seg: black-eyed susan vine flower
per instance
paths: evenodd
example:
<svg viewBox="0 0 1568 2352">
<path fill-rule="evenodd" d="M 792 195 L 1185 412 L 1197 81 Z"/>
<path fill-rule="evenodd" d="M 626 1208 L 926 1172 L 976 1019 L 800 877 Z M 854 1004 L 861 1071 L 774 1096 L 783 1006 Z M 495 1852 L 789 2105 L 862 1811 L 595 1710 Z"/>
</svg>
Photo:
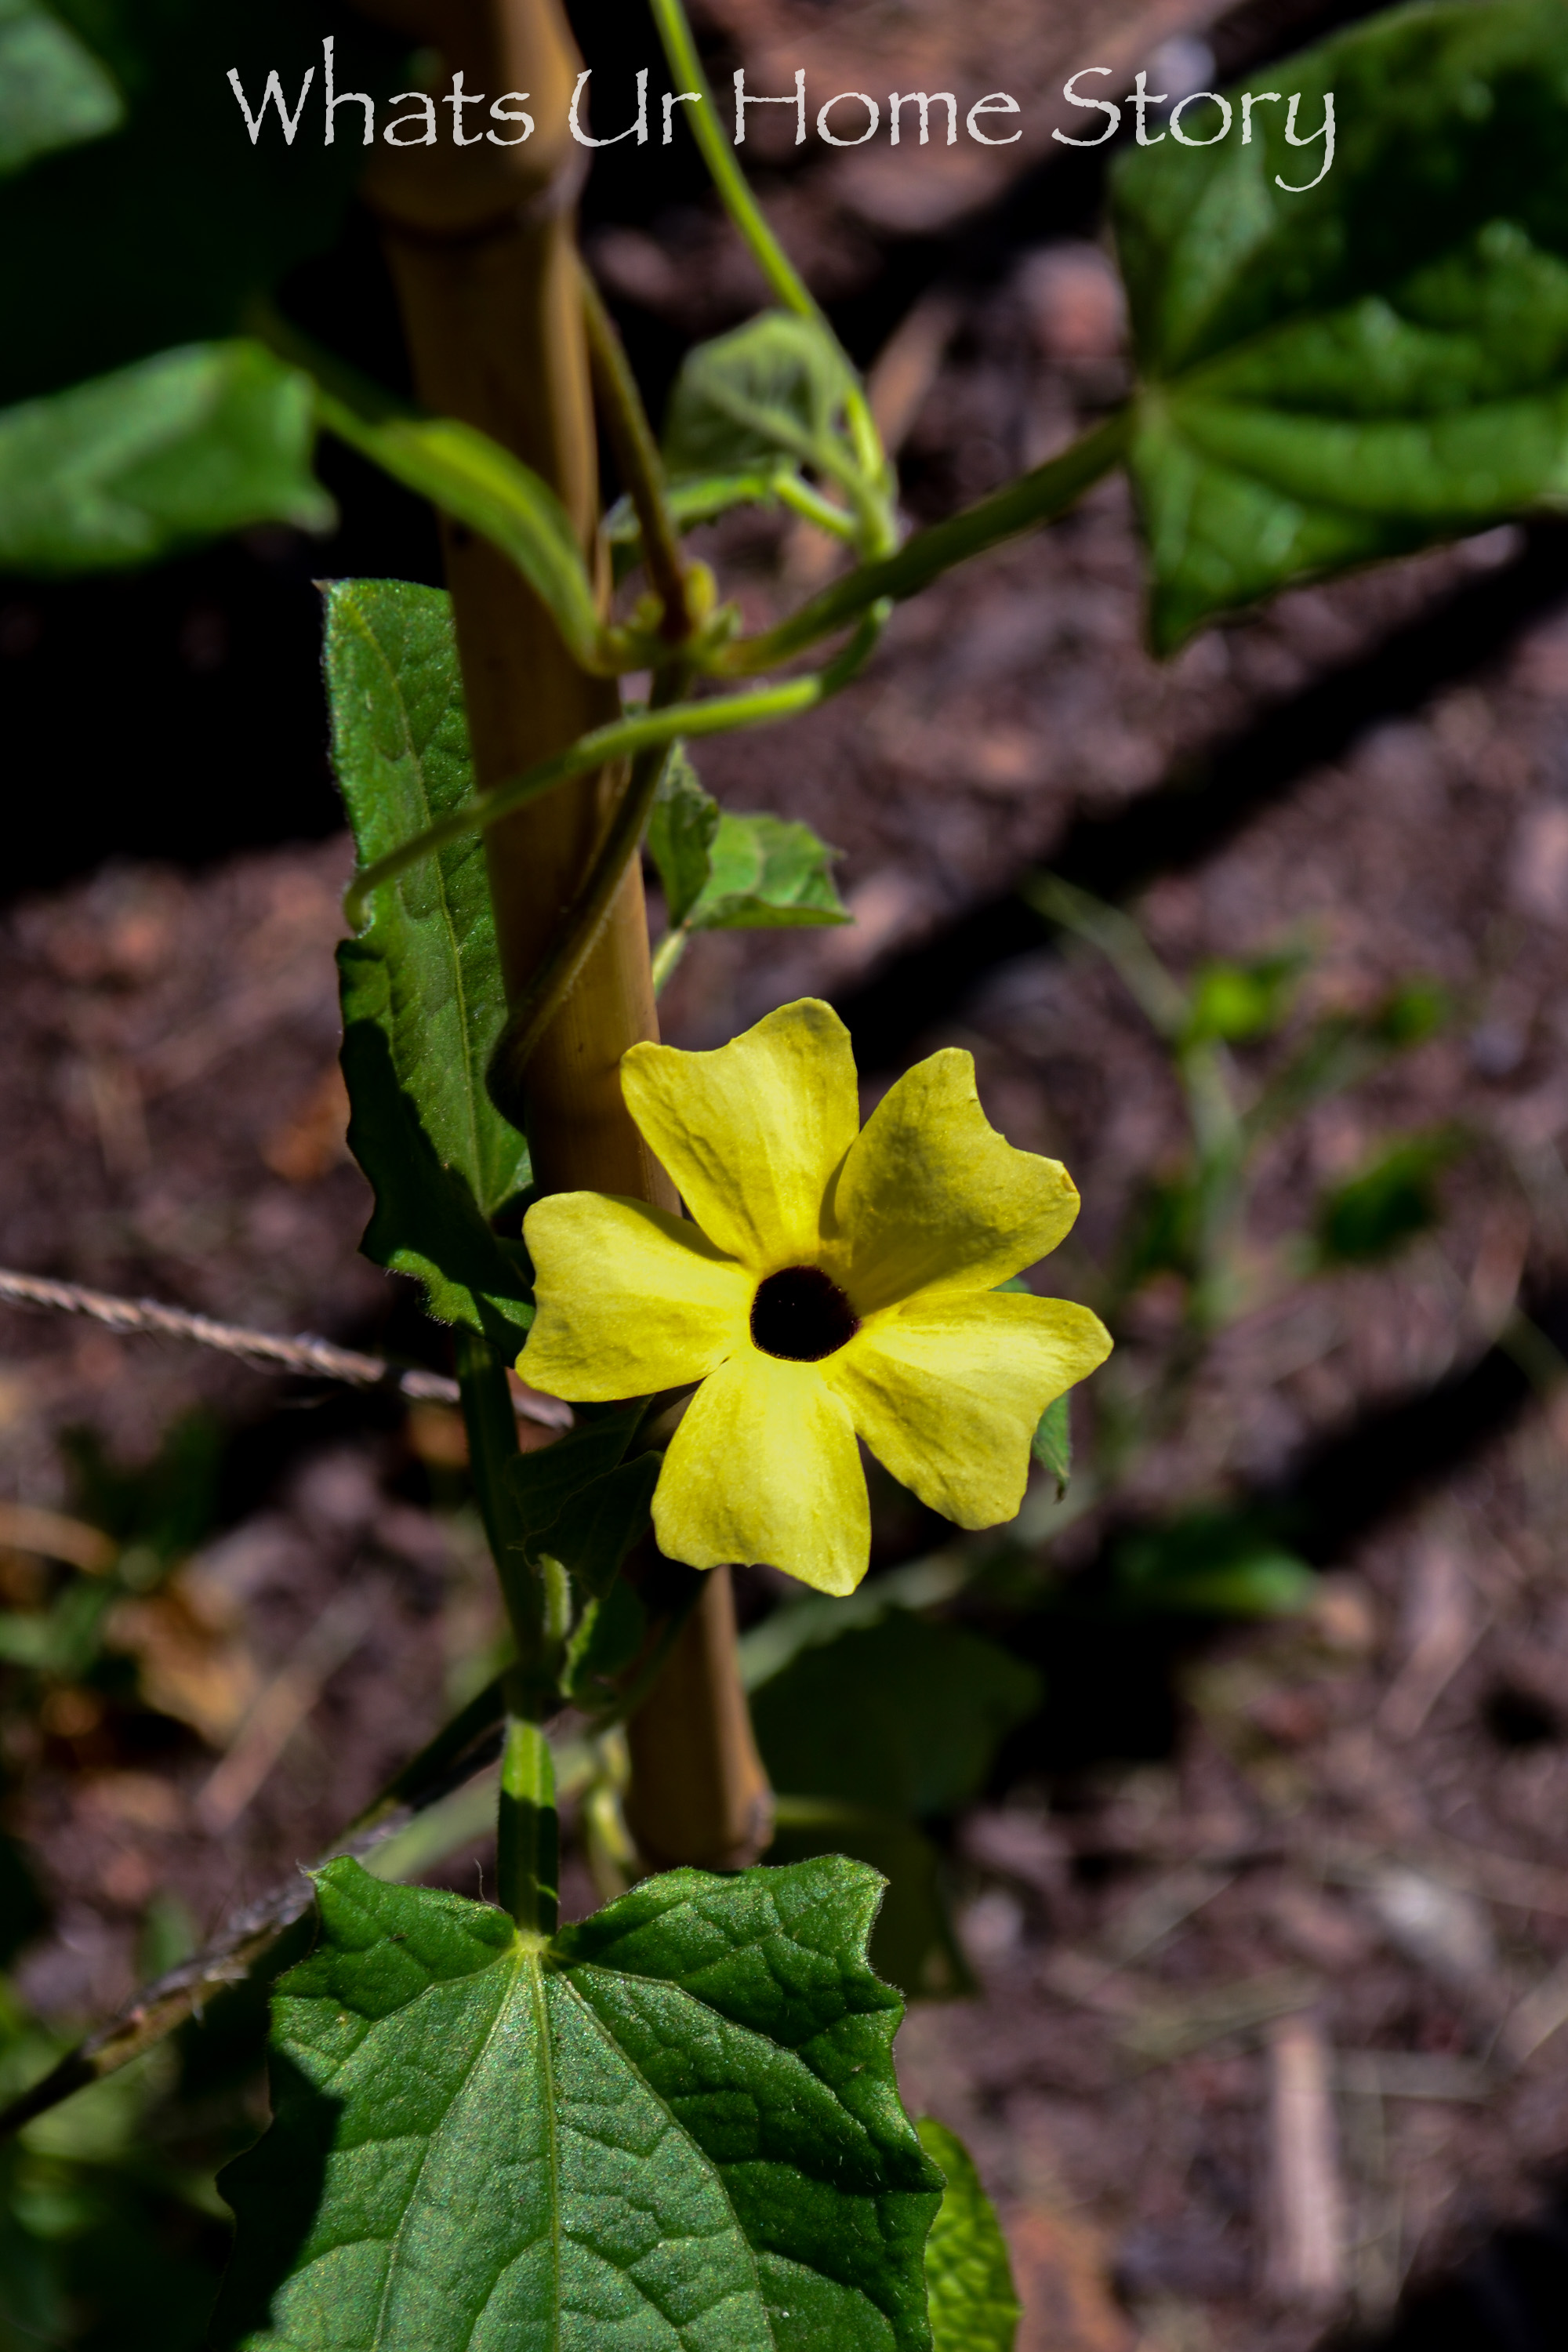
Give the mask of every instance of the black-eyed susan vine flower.
<svg viewBox="0 0 1568 2352">
<path fill-rule="evenodd" d="M 702 1569 L 731 1561 L 769 1563 L 830 1594 L 852 1591 L 868 1566 L 870 1510 L 856 1437 L 919 1498 L 959 1526 L 976 1529 L 1012 1518 L 1022 1501 L 1033 1434 L 1045 1406 L 1105 1360 L 1111 1340 L 1083 1306 L 995 1287 L 1055 1248 L 1075 1220 L 1079 1196 L 1060 1163 L 1013 1148 L 984 1118 L 968 1052 L 944 1048 L 903 1075 L 861 1129 L 849 1035 L 829 1005 L 808 998 L 781 1008 L 722 1048 L 700 1054 L 643 1043 L 622 1058 L 623 1093 L 640 1131 L 679 1186 L 691 1223 L 632 1200 L 588 1192 L 554 1194 L 529 1210 L 523 1232 L 535 1265 L 538 1313 L 519 1367 L 533 1387 L 570 1402 L 607 1401 L 698 1384 L 666 1454 L 652 1507 L 658 1542 L 666 1555 Z"/>
</svg>

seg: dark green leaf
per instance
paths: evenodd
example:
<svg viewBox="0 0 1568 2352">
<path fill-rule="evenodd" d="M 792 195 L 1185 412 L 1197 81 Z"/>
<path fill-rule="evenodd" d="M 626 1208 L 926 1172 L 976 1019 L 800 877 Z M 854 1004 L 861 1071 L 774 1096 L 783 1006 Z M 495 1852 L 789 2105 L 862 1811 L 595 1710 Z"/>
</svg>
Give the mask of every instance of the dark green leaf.
<svg viewBox="0 0 1568 2352">
<path fill-rule="evenodd" d="M 959 2138 L 932 2118 L 925 2116 L 916 2125 L 921 2146 L 943 2173 L 947 2188 L 926 2245 L 925 2264 L 935 2352 L 1012 2352 L 1021 2309 L 1016 2297 L 1005 2241 L 971 2158 Z"/>
<path fill-rule="evenodd" d="M 616 1580 L 602 1599 L 591 1600 L 573 1634 L 567 1654 L 564 1688 L 578 1704 L 592 1703 L 595 1684 L 606 1684 L 634 1663 L 647 1634 L 647 1616 L 640 1600 L 625 1580 Z"/>
<path fill-rule="evenodd" d="M 865 1939 L 879 1892 L 874 1873 L 842 1860 L 720 1878 L 688 1870 L 653 1880 L 545 1946 L 493 1909 L 433 1890 L 384 1886 L 347 1859 L 319 1874 L 321 1935 L 315 1951 L 280 1984 L 275 2008 L 272 2129 L 222 2178 L 239 2221 L 236 2257 L 212 2330 L 219 2352 L 290 2352 L 310 2344 L 341 2352 L 465 2352 L 502 2344 L 595 2352 L 612 2342 L 689 2352 L 917 2352 L 928 2344 L 921 2251 L 940 2180 L 898 2105 L 889 2049 L 901 2005 L 865 1964 Z"/>
<path fill-rule="evenodd" d="M 755 474 L 784 457 L 822 469 L 837 470 L 853 460 L 842 430 L 843 404 L 849 383 L 842 357 L 830 337 L 809 319 L 767 310 L 723 337 L 699 345 L 687 356 L 672 394 L 665 426 L 664 455 L 672 479 Z"/>
<path fill-rule="evenodd" d="M 1056 1482 L 1058 1498 L 1066 1496 L 1070 1478 L 1072 1461 L 1070 1396 L 1065 1392 L 1046 1408 L 1036 1431 L 1031 1450 L 1035 1458 Z"/>
<path fill-rule="evenodd" d="M 1446 993 L 1433 982 L 1411 982 L 1394 991 L 1372 1018 L 1371 1033 L 1380 1042 L 1395 1050 L 1407 1049 L 1433 1036 L 1449 1016 L 1450 1007 Z"/>
<path fill-rule="evenodd" d="M 1001 1738 L 1037 1708 L 1040 1697 L 1037 1675 L 987 1640 L 952 1624 L 932 1624 L 900 1609 L 826 1645 L 802 1650 L 783 1670 L 752 1693 L 756 1734 L 775 1788 L 789 1794 L 848 1800 L 896 1816 L 948 1811 L 979 1792 Z"/>
<path fill-rule="evenodd" d="M 0 176 L 15 173 L 44 154 L 99 137 L 119 127 L 124 117 L 124 106 L 113 81 L 101 64 L 53 11 L 35 0 L 0 0 Z"/>
<path fill-rule="evenodd" d="M 1208 617 L 1301 579 L 1450 537 L 1562 494 L 1568 478 L 1568 19 L 1557 0 L 1452 1 L 1389 12 L 1252 79 L 1300 93 L 1298 142 L 1318 129 L 1332 92 L 1339 139 L 1332 166 L 1309 193 L 1292 193 L 1321 170 L 1324 143 L 1288 145 L 1284 104 L 1258 105 L 1249 144 L 1232 133 L 1200 152 L 1166 141 L 1129 155 L 1115 175 L 1115 214 L 1142 380 L 1131 460 L 1152 550 L 1154 639 L 1169 649 Z"/>
<path fill-rule="evenodd" d="M 546 1539 L 569 1505 L 619 1466 L 647 1408 L 640 1402 L 606 1411 L 591 1410 L 574 1430 L 547 1447 L 518 1454 L 507 1463 L 505 1475 L 525 1549 L 531 1559 L 555 1548 Z"/>
<path fill-rule="evenodd" d="M 314 430 L 310 381 L 254 343 L 236 341 L 169 352 L 63 393 L 0 411 L 0 570 L 47 575 L 141 563 L 201 539 L 264 521 L 282 521 L 318 530 L 331 526 L 335 509 L 309 468 Z"/>
<path fill-rule="evenodd" d="M 628 1552 L 647 1529 L 654 1490 L 663 1461 L 656 1453 L 643 1453 L 573 1496 L 540 1539 L 540 1548 L 566 1566 L 580 1591 L 600 1599 L 609 1591 Z"/>
<path fill-rule="evenodd" d="M 1119 1601 L 1125 1607 L 1152 1613 L 1247 1618 L 1293 1614 L 1309 1605 L 1318 1584 L 1311 1569 L 1264 1528 L 1237 1516 L 1220 1512 L 1194 1512 L 1161 1528 L 1145 1529 L 1125 1537 L 1116 1549 L 1115 1568 Z"/>
<path fill-rule="evenodd" d="M 1369 1263 L 1387 1256 L 1438 1220 L 1436 1177 L 1464 1145 L 1450 1130 L 1407 1139 L 1383 1153 L 1355 1175 L 1325 1193 L 1319 1204 L 1315 1231 L 1321 1257 L 1328 1265 Z"/>
<path fill-rule="evenodd" d="M 114 78 L 129 110 L 121 131 L 44 157 L 0 188 L 0 314 L 14 325 L 0 345 L 0 402 L 12 403 L 102 373 L 149 353 L 240 332 L 247 301 L 275 286 L 296 263 L 329 246 L 366 160 L 360 108 L 340 110 L 334 145 L 322 142 L 323 33 L 335 36 L 336 88 L 382 98 L 405 85 L 404 46 L 346 9 L 329 14 L 310 0 L 57 0 L 57 13 Z M 237 68 L 254 112 L 274 68 L 292 109 L 308 70 L 315 74 L 296 140 L 287 145 L 273 108 L 254 147 L 226 79 Z"/>
<path fill-rule="evenodd" d="M 668 919 L 671 930 L 681 926 L 707 884 L 710 871 L 710 853 L 721 818 L 719 804 L 704 789 L 682 745 L 673 747 L 658 785 L 647 836 L 648 849 L 658 871 L 666 899 Z"/>
<path fill-rule="evenodd" d="M 344 1025 L 343 1065 L 353 1108 L 349 1141 L 376 1193 L 376 1208 L 361 1246 L 377 1263 L 422 1280 L 432 1315 L 479 1329 L 513 1353 L 532 1316 L 522 1246 L 498 1239 L 489 1221 L 530 1181 L 526 1143 L 492 1107 L 483 1083 L 485 1060 L 506 1010 L 481 842 L 466 835 L 376 891 L 367 930 L 338 950 Z M 443 592 L 398 582 L 341 582 L 328 589 L 326 656 L 335 764 L 362 863 L 367 864 L 470 796 L 471 761 L 448 602 Z"/>
<path fill-rule="evenodd" d="M 686 915 L 686 925 L 691 930 L 843 924 L 853 919 L 838 897 L 828 868 L 841 853 L 821 841 L 806 824 L 767 814 L 741 815 L 722 811 L 710 845 L 709 878 Z"/>
<path fill-rule="evenodd" d="M 815 1857 L 837 1854 L 871 1865 L 888 1883 L 870 1936 L 869 1958 L 876 1972 L 910 1998 L 947 1999 L 973 1993 L 976 1988 L 952 1923 L 940 1856 L 931 1839 L 914 1823 L 848 1801 L 777 1797 L 775 1837 L 768 1850 L 769 1866 L 789 1865 Z"/>
</svg>

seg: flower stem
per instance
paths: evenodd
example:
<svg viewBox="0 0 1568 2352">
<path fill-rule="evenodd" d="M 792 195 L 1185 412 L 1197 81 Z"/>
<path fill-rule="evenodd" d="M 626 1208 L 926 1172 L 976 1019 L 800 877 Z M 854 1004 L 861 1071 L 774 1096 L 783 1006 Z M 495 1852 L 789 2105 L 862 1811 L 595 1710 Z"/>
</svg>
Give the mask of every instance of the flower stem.
<svg viewBox="0 0 1568 2352">
<path fill-rule="evenodd" d="M 547 1936 L 553 1934 L 558 1921 L 559 1833 L 552 1755 L 542 1727 L 525 1715 L 508 1715 L 503 1750 L 499 1798 L 497 1860 L 499 1901 L 521 1928 Z"/>
</svg>

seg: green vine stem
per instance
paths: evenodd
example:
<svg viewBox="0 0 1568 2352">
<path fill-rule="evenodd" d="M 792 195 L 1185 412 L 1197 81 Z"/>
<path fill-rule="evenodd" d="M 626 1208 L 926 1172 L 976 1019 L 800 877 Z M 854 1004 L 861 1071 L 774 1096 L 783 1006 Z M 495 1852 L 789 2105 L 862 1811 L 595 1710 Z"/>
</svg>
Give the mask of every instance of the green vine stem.
<svg viewBox="0 0 1568 2352">
<path fill-rule="evenodd" d="M 639 392 L 615 325 L 588 268 L 582 267 L 583 295 L 591 365 L 601 410 L 617 465 L 638 519 L 643 562 L 650 585 L 661 603 L 660 632 L 671 645 L 683 645 L 697 625 L 689 600 L 688 570 L 666 495 L 662 463 Z"/>
<path fill-rule="evenodd" d="M 498 1828 L 498 1898 L 521 1929 L 547 1937 L 553 1934 L 558 1921 L 559 1835 L 553 1762 L 550 1745 L 539 1723 L 526 1716 L 508 1716 L 500 1776 Z"/>
<path fill-rule="evenodd" d="M 521 1127 L 526 1071 L 540 1041 L 563 1003 L 597 940 L 630 861 L 639 846 L 669 754 L 668 742 L 653 745 L 637 755 L 610 826 L 580 889 L 563 915 L 556 935 L 530 983 L 513 1005 L 490 1055 L 486 1071 L 487 1090 L 502 1115 Z"/>
<path fill-rule="evenodd" d="M 711 657 L 714 674 L 738 677 L 766 669 L 795 656 L 849 624 L 876 604 L 901 602 L 919 593 L 946 570 L 1061 514 L 1121 460 L 1131 436 L 1134 411 L 1130 404 L 1104 421 L 1057 457 L 959 514 L 912 537 L 895 553 L 850 572 L 775 626 L 751 638 L 736 641 Z"/>
<path fill-rule="evenodd" d="M 834 331 L 769 224 L 720 125 L 714 100 L 680 0 L 650 0 L 651 10 L 673 77 L 700 97 L 689 122 L 723 207 L 754 258 L 776 300 L 785 309 L 814 322 L 842 352 Z M 885 490 L 889 473 L 879 430 L 853 364 L 844 353 L 847 379 L 846 416 L 865 483 Z M 883 495 L 880 523 L 889 545 L 893 538 L 891 506 Z"/>
<path fill-rule="evenodd" d="M 770 226 L 721 128 L 712 94 L 680 0 L 650 0 L 651 10 L 673 77 L 700 97 L 689 123 L 722 205 L 782 307 L 815 322 L 837 344 L 830 325 Z M 868 478 L 879 478 L 886 464 L 880 440 L 869 406 L 846 358 L 852 383 L 845 406 L 858 454 Z"/>
<path fill-rule="evenodd" d="M 518 1449 L 504 1363 L 482 1336 L 459 1325 L 455 1334 L 455 1355 L 475 1494 L 504 1598 L 518 1657 L 502 1680 L 507 1709 L 498 1813 L 498 1870 L 500 1901 L 521 1928 L 549 1935 L 556 1925 L 559 1865 L 553 1767 L 542 1723 L 559 1706 L 558 1678 L 566 1611 L 562 1606 L 563 1576 L 537 1572 L 526 1560 L 505 1469 Z"/>
<path fill-rule="evenodd" d="M 364 921 L 372 892 L 449 842 L 489 828 L 574 776 L 590 772 L 619 758 L 665 747 L 678 739 L 698 739 L 784 719 L 807 710 L 843 688 L 862 667 L 886 622 L 887 609 L 873 607 L 845 650 L 823 670 L 746 694 L 670 705 L 627 715 L 587 733 L 562 751 L 484 793 L 378 860 L 356 877 L 344 897 L 345 919 L 356 932 Z"/>
</svg>

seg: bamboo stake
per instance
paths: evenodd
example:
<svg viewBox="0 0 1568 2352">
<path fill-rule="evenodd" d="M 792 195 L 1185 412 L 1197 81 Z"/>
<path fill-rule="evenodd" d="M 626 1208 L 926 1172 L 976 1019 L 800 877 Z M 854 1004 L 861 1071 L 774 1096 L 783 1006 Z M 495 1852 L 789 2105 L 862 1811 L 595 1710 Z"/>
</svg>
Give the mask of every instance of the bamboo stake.
<svg viewBox="0 0 1568 2352">
<path fill-rule="evenodd" d="M 366 185 L 382 220 L 422 402 L 484 429 L 551 481 L 589 547 L 597 520 L 596 447 L 573 210 L 581 158 L 566 127 L 578 62 L 557 0 L 382 0 L 371 8 L 440 49 L 444 76 L 461 68 L 468 90 L 526 90 L 536 130 L 522 146 L 382 150 Z M 633 1042 L 658 1036 L 640 871 L 634 859 L 579 976 L 529 1060 L 521 1108 L 539 1181 L 548 1190 L 592 1188 L 678 1208 L 673 1190 L 630 1119 L 619 1088 L 619 1057 Z M 659 1861 L 731 1866 L 754 1858 L 769 1834 L 770 1798 L 739 1685 L 728 1571 L 712 1570 L 665 1674 L 630 1727 L 635 1769 L 657 1769 L 658 1798 L 633 1803 L 651 1852 Z M 500 552 L 443 518 L 442 534 L 480 789 L 518 774 L 618 713 L 615 685 L 587 677 L 570 658 L 549 615 Z M 574 781 L 487 833 L 487 853 L 509 999 L 521 1000 L 612 820 L 625 776 L 615 769 Z"/>
</svg>

